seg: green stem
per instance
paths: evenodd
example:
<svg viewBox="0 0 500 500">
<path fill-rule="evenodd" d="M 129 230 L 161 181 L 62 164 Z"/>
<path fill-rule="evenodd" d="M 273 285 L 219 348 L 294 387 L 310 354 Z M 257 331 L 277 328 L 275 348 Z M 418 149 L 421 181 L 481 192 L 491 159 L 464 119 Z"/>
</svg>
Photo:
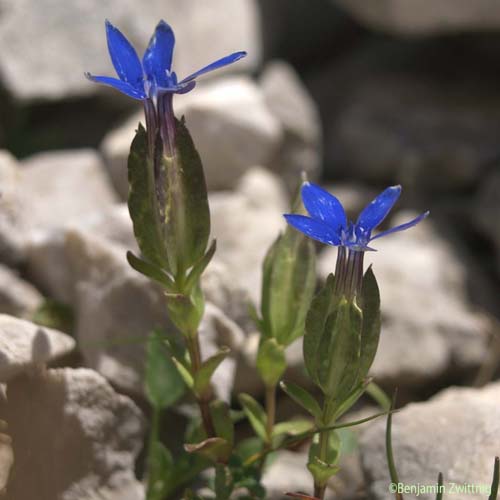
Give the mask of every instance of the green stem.
<svg viewBox="0 0 500 500">
<path fill-rule="evenodd" d="M 318 459 L 325 463 L 328 463 L 327 454 L 328 456 L 328 443 L 331 430 L 324 430 L 320 432 L 319 439 L 319 452 Z M 324 423 L 328 426 L 334 425 L 330 420 L 330 416 L 334 414 L 332 406 L 334 402 L 327 401 L 324 406 L 323 413 L 323 417 Z M 318 484 L 315 480 L 314 489 L 314 497 L 323 500 L 325 495 L 326 485 Z"/>
<path fill-rule="evenodd" d="M 266 428 L 267 442 L 268 446 L 272 446 L 272 435 L 275 422 L 276 414 L 276 385 L 272 385 L 270 386 L 266 386 L 266 411 L 267 415 Z"/>
<path fill-rule="evenodd" d="M 197 397 L 197 402 L 199 407 L 203 425 L 207 438 L 214 437 L 216 436 L 209 405 L 212 398 L 211 391 L 208 392 Z M 196 331 L 195 334 L 188 336 L 187 345 L 191 361 L 191 369 L 193 377 L 195 377 L 201 366 L 201 355 L 198 334 Z"/>
</svg>

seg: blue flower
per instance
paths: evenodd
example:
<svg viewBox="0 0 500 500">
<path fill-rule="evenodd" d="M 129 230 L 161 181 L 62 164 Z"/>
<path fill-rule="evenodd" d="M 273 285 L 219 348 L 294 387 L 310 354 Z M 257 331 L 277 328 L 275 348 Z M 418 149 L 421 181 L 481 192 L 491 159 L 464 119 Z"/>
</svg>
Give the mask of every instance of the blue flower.
<svg viewBox="0 0 500 500">
<path fill-rule="evenodd" d="M 302 199 L 309 216 L 290 214 L 284 215 L 289 224 L 311 238 L 332 246 L 346 247 L 350 250 L 361 252 L 374 249 L 367 246 L 371 241 L 389 234 L 407 229 L 415 225 L 429 215 L 428 211 L 407 222 L 372 236 L 372 231 L 382 223 L 400 196 L 402 186 L 393 186 L 386 189 L 364 208 L 355 223 L 348 222 L 343 206 L 337 198 L 315 184 L 305 182 L 302 188 Z"/>
<path fill-rule="evenodd" d="M 96 76 L 86 73 L 86 77 L 95 82 L 111 86 L 134 99 L 143 100 L 148 98 L 153 99 L 158 95 L 164 93 L 187 93 L 195 87 L 197 78 L 204 74 L 235 62 L 245 56 L 246 52 L 236 52 L 217 60 L 179 81 L 175 72 L 171 70 L 173 52 L 175 41 L 174 33 L 169 25 L 163 19 L 157 26 L 141 62 L 134 48 L 122 33 L 108 21 L 106 21 L 106 30 L 108 49 L 113 65 L 119 78 L 103 76 Z"/>
</svg>

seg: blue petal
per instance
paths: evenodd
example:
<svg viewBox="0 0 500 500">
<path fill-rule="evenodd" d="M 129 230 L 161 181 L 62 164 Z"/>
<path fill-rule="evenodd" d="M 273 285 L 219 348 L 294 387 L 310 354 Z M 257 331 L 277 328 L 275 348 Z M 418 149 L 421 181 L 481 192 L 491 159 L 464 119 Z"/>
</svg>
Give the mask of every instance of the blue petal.
<svg viewBox="0 0 500 500">
<path fill-rule="evenodd" d="M 323 221 L 337 231 L 347 226 L 347 219 L 344 209 L 338 199 L 317 185 L 307 182 L 303 186 L 301 192 L 304 205 L 311 217 L 315 219 Z"/>
<path fill-rule="evenodd" d="M 401 186 L 398 185 L 387 188 L 368 205 L 362 211 L 357 220 L 356 225 L 361 227 L 365 230 L 371 231 L 383 221 L 399 198 L 401 191 Z"/>
<path fill-rule="evenodd" d="M 206 66 L 185 78 L 179 83 L 185 83 L 195 79 L 199 76 L 222 67 L 233 63 L 239 60 L 247 55 L 247 53 L 243 51 L 239 51 L 227 56 L 220 59 Z"/>
<path fill-rule="evenodd" d="M 146 94 L 141 89 L 137 89 L 128 83 L 118 79 L 110 77 L 102 76 L 94 76 L 89 73 L 85 73 L 85 76 L 90 80 L 94 82 L 99 83 L 110 86 L 127 95 L 135 99 L 142 100 L 146 98 Z"/>
<path fill-rule="evenodd" d="M 174 34 L 172 29 L 166 22 L 162 20 L 158 24 L 143 57 L 143 63 L 144 69 L 148 78 L 156 82 L 157 86 L 165 88 L 169 87 L 169 80 L 167 77 L 171 70 L 173 53 L 175 42 Z"/>
<path fill-rule="evenodd" d="M 328 225 L 320 221 L 302 215 L 290 214 L 285 214 L 284 217 L 291 226 L 313 239 L 329 245 L 335 246 L 340 244 L 340 237 L 334 229 Z"/>
<path fill-rule="evenodd" d="M 429 215 L 429 211 L 422 214 L 408 222 L 397 226 L 388 230 L 379 233 L 370 239 L 370 241 L 374 240 L 392 233 L 401 231 L 405 230 L 414 226 L 424 219 Z"/>
<path fill-rule="evenodd" d="M 128 83 L 138 90 L 144 88 L 143 79 L 143 72 L 141 63 L 134 48 L 128 41 L 123 34 L 108 21 L 106 19 L 106 29 L 108 49 L 112 62 L 117 74 L 121 80 Z"/>
</svg>

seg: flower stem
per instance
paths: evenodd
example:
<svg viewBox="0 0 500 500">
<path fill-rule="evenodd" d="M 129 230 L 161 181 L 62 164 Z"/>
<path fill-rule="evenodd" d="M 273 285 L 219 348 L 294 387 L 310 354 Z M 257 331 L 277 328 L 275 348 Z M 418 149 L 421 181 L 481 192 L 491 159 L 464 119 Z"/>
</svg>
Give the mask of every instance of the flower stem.
<svg viewBox="0 0 500 500">
<path fill-rule="evenodd" d="M 210 401 L 212 398 L 211 391 L 208 392 L 197 397 L 197 401 L 200 411 L 203 425 L 207 438 L 215 437 L 215 431 L 209 405 Z M 188 337 L 187 344 L 188 350 L 190 355 L 192 375 L 195 376 L 201 368 L 201 356 L 198 332 Z"/>
<path fill-rule="evenodd" d="M 159 440 L 161 409 L 155 406 L 152 407 L 151 424 L 149 437 L 148 454 L 147 462 L 148 466 L 147 497 L 148 498 L 155 498 L 155 484 L 158 479 L 155 461 L 155 445 Z"/>
<path fill-rule="evenodd" d="M 272 442 L 272 434 L 275 422 L 276 414 L 276 385 L 272 385 L 270 386 L 266 386 L 266 408 L 267 418 L 266 425 L 267 445 L 271 448 Z"/>
<path fill-rule="evenodd" d="M 328 463 L 328 448 L 330 433 L 332 431 L 326 430 L 328 431 L 322 431 L 319 436 L 319 452 L 318 459 L 325 463 Z M 323 423 L 327 426 L 333 425 L 333 419 L 330 417 L 334 414 L 333 409 L 333 401 L 326 401 L 324 405 L 323 412 Z M 320 500 L 324 499 L 326 488 L 326 484 L 318 484 L 315 480 L 314 489 L 314 496 Z"/>
</svg>

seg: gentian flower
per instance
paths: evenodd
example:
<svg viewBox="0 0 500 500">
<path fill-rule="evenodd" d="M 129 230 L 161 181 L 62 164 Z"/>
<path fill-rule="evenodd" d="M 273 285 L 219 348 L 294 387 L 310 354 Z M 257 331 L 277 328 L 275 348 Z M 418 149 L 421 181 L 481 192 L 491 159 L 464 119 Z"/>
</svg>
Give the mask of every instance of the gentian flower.
<svg viewBox="0 0 500 500">
<path fill-rule="evenodd" d="M 113 65 L 119 78 L 103 76 L 95 76 L 87 72 L 86 77 L 95 82 L 111 86 L 134 99 L 143 100 L 147 98 L 155 98 L 158 94 L 166 92 L 173 93 L 187 93 L 195 87 L 197 77 L 230 64 L 237 61 L 246 55 L 244 51 L 236 52 L 217 60 L 186 77 L 179 82 L 175 72 L 171 70 L 175 40 L 172 28 L 163 19 L 159 22 L 152 37 L 141 62 L 134 48 L 123 34 L 107 20 L 105 21 L 108 49 Z"/>
<path fill-rule="evenodd" d="M 303 202 L 309 216 L 290 214 L 284 215 L 288 223 L 311 238 L 332 246 L 342 246 L 353 251 L 360 251 L 375 250 L 367 245 L 372 241 L 395 232 L 407 229 L 417 224 L 428 215 L 428 211 L 405 223 L 372 236 L 372 231 L 382 223 L 400 196 L 402 186 L 393 186 L 386 189 L 364 208 L 355 223 L 348 222 L 343 206 L 337 198 L 317 185 L 307 182 L 303 186 L 301 191 Z"/>
<path fill-rule="evenodd" d="M 197 78 L 207 73 L 228 65 L 237 61 L 247 54 L 242 51 L 236 52 L 215 61 L 179 81 L 176 74 L 172 69 L 172 63 L 175 40 L 173 30 L 163 19 L 158 24 L 141 61 L 134 48 L 123 34 L 107 20 L 105 24 L 109 55 L 119 78 L 104 76 L 95 76 L 89 73 L 84 74 L 88 79 L 95 82 L 110 86 L 134 99 L 144 101 L 148 138 L 151 152 L 154 147 L 156 135 L 159 128 L 165 153 L 169 156 L 173 155 L 175 126 L 172 102 L 173 94 L 183 94 L 189 92 L 195 87 Z"/>
<path fill-rule="evenodd" d="M 309 216 L 294 214 L 285 214 L 284 216 L 289 224 L 311 238 L 328 245 L 339 247 L 336 270 L 336 287 L 339 292 L 349 296 L 358 293 L 361 285 L 363 265 L 363 256 L 365 251 L 375 250 L 369 246 L 370 242 L 392 233 L 405 230 L 416 225 L 428 215 L 428 211 L 407 222 L 374 235 L 372 233 L 385 219 L 400 196 L 402 186 L 393 186 L 386 189 L 364 208 L 355 223 L 348 221 L 343 206 L 337 198 L 315 184 L 305 182 L 301 191 L 303 202 Z"/>
</svg>

